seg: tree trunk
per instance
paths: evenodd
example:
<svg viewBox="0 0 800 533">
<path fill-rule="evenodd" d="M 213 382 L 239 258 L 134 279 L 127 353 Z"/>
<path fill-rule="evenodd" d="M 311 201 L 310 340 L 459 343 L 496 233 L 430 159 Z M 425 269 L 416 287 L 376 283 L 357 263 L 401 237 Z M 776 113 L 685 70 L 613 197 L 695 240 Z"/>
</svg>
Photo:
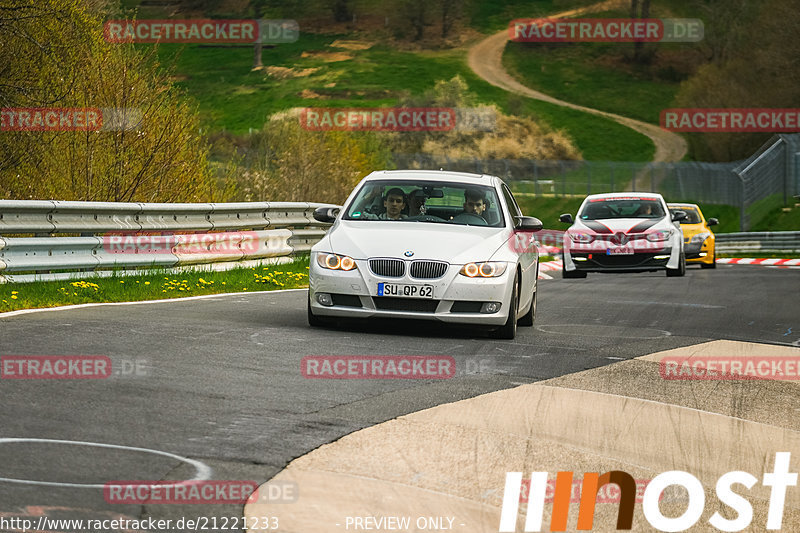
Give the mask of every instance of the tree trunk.
<svg viewBox="0 0 800 533">
<path fill-rule="evenodd" d="M 253 70 L 261 69 L 263 68 L 262 59 L 262 43 L 260 41 L 254 44 L 254 57 Z"/>
<path fill-rule="evenodd" d="M 634 63 L 641 63 L 643 59 L 644 42 L 640 41 L 636 41 L 634 44 L 634 55 L 633 57 Z M 641 13 L 638 18 L 643 19 L 649 18 L 650 0 L 642 0 L 641 5 Z M 637 17 L 636 11 L 640 0 L 632 0 L 631 10 L 632 12 L 632 18 L 637 18 Z"/>
</svg>

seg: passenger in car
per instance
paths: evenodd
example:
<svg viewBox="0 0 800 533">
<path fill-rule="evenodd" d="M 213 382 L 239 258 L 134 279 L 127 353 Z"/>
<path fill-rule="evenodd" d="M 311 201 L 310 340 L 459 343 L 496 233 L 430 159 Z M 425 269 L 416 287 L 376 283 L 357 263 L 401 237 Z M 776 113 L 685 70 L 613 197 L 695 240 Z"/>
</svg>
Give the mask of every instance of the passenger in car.
<svg viewBox="0 0 800 533">
<path fill-rule="evenodd" d="M 477 215 L 483 217 L 483 214 L 487 206 L 485 195 L 482 191 L 474 189 L 466 189 L 464 194 L 465 198 L 463 206 L 465 213 Z"/>
<path fill-rule="evenodd" d="M 416 189 L 409 194 L 408 216 L 420 216 L 426 214 L 426 208 L 425 204 L 427 197 L 422 189 Z"/>
</svg>

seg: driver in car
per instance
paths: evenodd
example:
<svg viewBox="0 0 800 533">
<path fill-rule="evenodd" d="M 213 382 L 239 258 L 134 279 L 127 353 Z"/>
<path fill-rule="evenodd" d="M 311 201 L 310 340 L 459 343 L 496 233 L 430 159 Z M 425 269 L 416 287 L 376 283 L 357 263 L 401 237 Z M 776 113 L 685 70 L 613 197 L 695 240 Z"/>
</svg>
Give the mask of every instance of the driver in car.
<svg viewBox="0 0 800 533">
<path fill-rule="evenodd" d="M 476 215 L 482 217 L 487 205 L 485 194 L 479 190 L 471 189 L 467 189 L 464 194 L 465 198 L 463 206 L 465 213 Z"/>
</svg>

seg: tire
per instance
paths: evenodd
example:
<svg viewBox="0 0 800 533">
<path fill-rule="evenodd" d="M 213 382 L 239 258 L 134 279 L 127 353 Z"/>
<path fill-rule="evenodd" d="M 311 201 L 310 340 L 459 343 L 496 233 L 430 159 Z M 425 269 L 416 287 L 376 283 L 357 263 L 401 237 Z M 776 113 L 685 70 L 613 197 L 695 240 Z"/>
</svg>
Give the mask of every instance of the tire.
<svg viewBox="0 0 800 533">
<path fill-rule="evenodd" d="M 567 271 L 562 266 L 562 279 L 579 279 L 587 277 L 587 272 L 577 270 L 573 271 Z"/>
<path fill-rule="evenodd" d="M 311 310 L 310 299 L 307 299 L 307 308 L 308 322 L 311 327 L 324 327 L 330 325 L 331 321 L 328 319 L 314 315 Z"/>
<path fill-rule="evenodd" d="M 703 263 L 701 263 L 701 268 L 706 269 L 715 269 L 716 267 L 716 257 L 715 252 L 712 261 L 713 262 L 709 264 Z"/>
<path fill-rule="evenodd" d="M 518 290 L 519 280 L 518 276 L 515 276 L 511 300 L 509 304 L 509 314 L 506 323 L 492 332 L 492 337 L 500 339 L 512 340 L 516 337 L 517 323 Z"/>
<path fill-rule="evenodd" d="M 666 273 L 667 277 L 681 277 L 685 276 L 686 269 L 686 265 L 685 254 L 681 252 L 679 260 L 679 269 L 671 269 L 667 268 Z"/>
<path fill-rule="evenodd" d="M 522 317 L 518 321 L 518 326 L 531 327 L 535 321 L 536 305 L 536 296 L 537 292 L 534 290 L 530 308 L 528 312 Z"/>
<path fill-rule="evenodd" d="M 579 279 L 587 277 L 587 272 L 577 270 L 571 271 L 567 271 L 564 265 L 564 256 L 562 253 L 561 257 L 562 263 L 562 279 Z"/>
</svg>

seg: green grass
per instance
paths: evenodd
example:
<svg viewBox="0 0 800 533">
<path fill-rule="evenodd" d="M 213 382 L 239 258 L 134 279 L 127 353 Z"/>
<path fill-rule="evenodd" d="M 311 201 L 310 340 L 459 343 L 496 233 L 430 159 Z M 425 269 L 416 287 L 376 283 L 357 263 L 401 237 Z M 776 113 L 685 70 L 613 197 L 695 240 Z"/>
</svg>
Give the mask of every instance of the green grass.
<svg viewBox="0 0 800 533">
<path fill-rule="evenodd" d="M 662 109 L 671 107 L 679 86 L 678 82 L 653 81 L 647 72 L 627 72 L 612 65 L 603 64 L 603 58 L 613 54 L 611 47 L 627 46 L 623 44 L 589 43 L 566 43 L 555 46 L 535 43 L 522 43 L 508 42 L 502 61 L 508 71 L 527 86 L 569 102 L 657 124 Z"/>
<path fill-rule="evenodd" d="M 514 195 L 524 215 L 537 217 L 543 222 L 544 228 L 566 230 L 570 225 L 559 222 L 558 218 L 561 214 L 570 213 L 574 217 L 584 198 L 585 197 L 565 198 L 537 198 Z"/>
<path fill-rule="evenodd" d="M 528 0 L 482 0 L 469 3 L 468 17 L 470 26 L 484 33 L 499 31 L 508 27 L 510 21 L 519 18 L 533 18 L 545 15 L 551 15 L 562 11 L 596 3 L 597 0 L 538 0 L 534 1 Z"/>
<path fill-rule="evenodd" d="M 769 196 L 756 202 L 747 209 L 750 222 L 750 226 L 749 231 L 780 231 L 774 228 L 780 228 L 785 231 L 800 231 L 800 207 L 792 207 L 790 211 L 786 212 L 783 211 L 783 195 L 779 194 Z M 790 206 L 794 206 L 794 200 L 789 196 Z"/>
<path fill-rule="evenodd" d="M 290 68 L 318 68 L 308 76 L 280 80 L 269 77 L 264 71 L 251 71 L 253 48 L 232 46 L 160 45 L 159 56 L 168 64 L 174 57 L 176 84 L 184 89 L 198 104 L 204 127 L 211 131 L 223 129 L 238 134 L 261 128 L 269 114 L 295 107 L 373 107 L 397 105 L 404 94 L 418 95 L 432 88 L 436 81 L 462 75 L 480 103 L 495 104 L 505 112 L 535 117 L 572 137 L 586 159 L 646 161 L 652 158 L 654 147 L 648 138 L 610 120 L 546 103 L 517 97 L 478 78 L 468 67 L 464 50 L 447 50 L 418 52 L 398 51 L 378 43 L 368 50 L 347 51 L 326 46 L 342 36 L 303 34 L 298 41 L 263 49 L 262 64 Z M 321 55 L 302 57 L 303 52 L 344 52 L 353 57 L 345 61 L 325 62 Z M 305 97 L 314 94 L 324 97 Z"/>
<path fill-rule="evenodd" d="M 524 214 L 539 218 L 547 229 L 557 229 L 566 230 L 569 226 L 558 221 L 560 214 L 569 213 L 575 216 L 585 196 L 583 194 L 571 197 L 535 197 L 530 195 L 515 193 L 516 198 Z M 735 206 L 714 204 L 698 204 L 706 219 L 717 218 L 720 224 L 711 228 L 714 233 L 734 233 L 740 231 L 740 213 L 739 208 Z M 800 231 L 800 206 L 787 213 L 782 212 L 780 208 L 769 212 L 769 215 L 759 221 L 750 231 Z M 668 201 L 677 203 L 684 202 L 697 203 L 689 199 L 677 199 L 669 198 Z"/>
<path fill-rule="evenodd" d="M 582 151 L 583 160 L 600 161 L 633 161 L 638 162 L 651 161 L 655 153 L 655 146 L 649 138 L 609 119 L 535 100 L 526 99 L 523 105 L 523 113 L 543 120 L 555 128 L 562 130 L 573 139 L 574 143 Z"/>
<path fill-rule="evenodd" d="M 559 43 L 553 44 L 509 42 L 502 57 L 505 68 L 527 86 L 563 100 L 655 124 L 659 123 L 661 109 L 672 107 L 681 82 L 688 78 L 698 57 L 693 51 L 694 45 L 686 43 L 646 44 L 647 49 L 653 54 L 652 64 L 633 64 L 629 59 L 632 54 L 633 43 Z M 652 5 L 651 17 L 698 17 L 697 8 L 673 0 Z M 627 11 L 610 11 L 590 15 L 591 18 L 612 18 L 629 17 Z"/>
<path fill-rule="evenodd" d="M 159 272 L 83 280 L 0 285 L 0 312 L 100 302 L 121 302 L 168 299 L 172 298 L 212 294 L 298 288 L 308 286 L 308 257 L 300 257 L 291 263 L 239 269 L 222 272 L 200 271 L 187 271 L 179 274 Z"/>
<path fill-rule="evenodd" d="M 751 227 L 750 231 L 800 231 L 800 207 L 794 207 L 788 212 L 783 212 L 780 208 L 769 211 L 764 217 L 759 220 Z"/>
</svg>

